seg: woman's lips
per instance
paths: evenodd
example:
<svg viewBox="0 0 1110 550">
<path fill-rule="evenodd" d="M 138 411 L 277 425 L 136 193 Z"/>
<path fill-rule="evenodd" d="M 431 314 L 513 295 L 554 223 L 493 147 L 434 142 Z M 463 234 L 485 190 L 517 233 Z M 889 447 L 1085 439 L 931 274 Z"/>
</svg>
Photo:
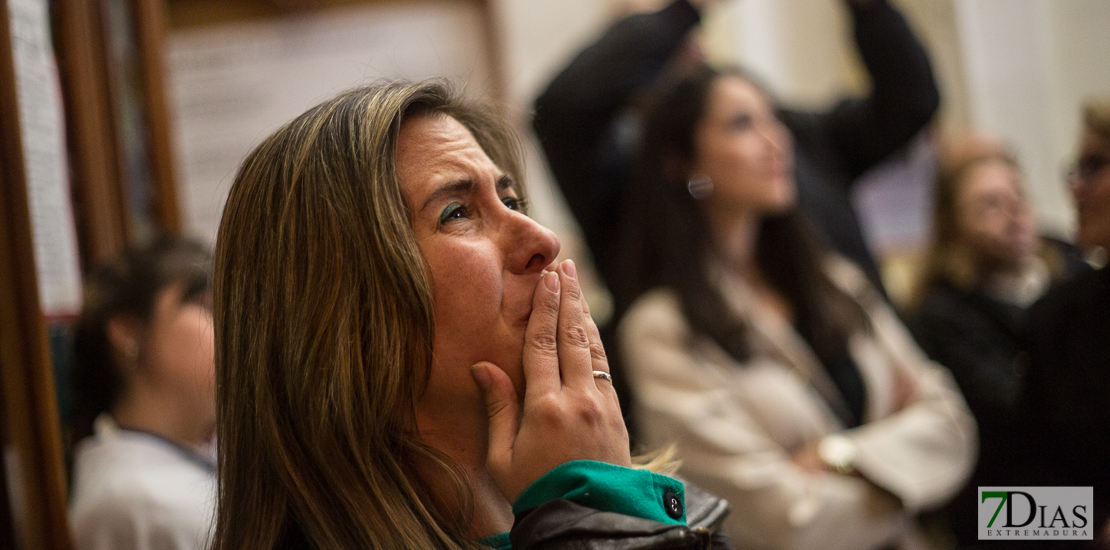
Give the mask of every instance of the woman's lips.
<svg viewBox="0 0 1110 550">
<path fill-rule="evenodd" d="M 785 179 L 791 175 L 793 165 L 784 158 L 779 157 L 770 160 L 767 172 L 771 179 Z"/>
<path fill-rule="evenodd" d="M 530 320 L 532 311 L 536 286 L 531 286 L 527 295 L 522 291 L 518 299 L 509 310 L 510 314 L 509 318 L 513 320 L 515 324 L 526 327 Z M 535 285 L 539 285 L 542 281 L 542 275 L 535 279 Z M 546 274 L 547 270 L 542 272 Z"/>
<path fill-rule="evenodd" d="M 531 281 L 532 285 L 527 288 L 527 293 L 521 292 L 521 298 L 515 305 L 507 309 L 509 313 L 508 318 L 514 319 L 516 324 L 526 327 L 530 320 L 533 308 L 534 298 L 538 285 L 542 284 L 543 278 L 547 273 L 555 271 L 559 262 L 553 262 Z M 509 301 L 508 296 L 506 293 L 506 301 Z M 514 316 L 513 312 L 520 312 Z"/>
</svg>

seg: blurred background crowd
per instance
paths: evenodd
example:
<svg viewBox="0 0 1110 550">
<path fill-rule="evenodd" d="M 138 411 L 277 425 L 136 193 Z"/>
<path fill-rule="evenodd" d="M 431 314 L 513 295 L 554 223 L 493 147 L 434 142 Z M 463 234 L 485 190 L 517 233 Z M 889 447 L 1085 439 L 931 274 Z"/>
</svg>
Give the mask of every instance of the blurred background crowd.
<svg viewBox="0 0 1110 550">
<path fill-rule="evenodd" d="M 561 258 L 573 258 L 608 354 L 635 451 L 674 446 L 682 475 L 732 503 L 727 529 L 737 548 L 968 548 L 1019 544 L 979 540 L 980 486 L 1094 486 L 1090 540 L 1031 544 L 1110 548 L 1110 407 L 1102 399 L 1110 387 L 1110 109 L 1110 3 L 1103 0 L 535 0 L 441 1 L 205 0 L 66 2 L 5 0 L 13 76 L 2 81 L 23 126 L 4 120 L 5 135 L 20 135 L 34 250 L 4 258 L 36 260 L 5 274 L 36 274 L 51 388 L 17 404 L 18 376 L 5 377 L 6 423 L 33 417 L 32 431 L 53 423 L 59 450 L 25 453 L 19 430 L 5 427 L 5 539 L 22 548 L 205 548 L 217 495 L 211 253 L 226 194 L 240 160 L 262 137 L 307 108 L 351 86 L 377 79 L 445 77 L 497 106 L 522 134 L 531 215 L 563 240 Z M 50 488 L 66 487 L 61 516 L 49 513 Z M 98 52 L 98 77 L 81 68 L 86 50 Z M 69 534 L 36 536 L 32 524 L 58 529 L 59 516 Z M 64 480 L 52 482 L 50 460 L 64 457 Z"/>
</svg>

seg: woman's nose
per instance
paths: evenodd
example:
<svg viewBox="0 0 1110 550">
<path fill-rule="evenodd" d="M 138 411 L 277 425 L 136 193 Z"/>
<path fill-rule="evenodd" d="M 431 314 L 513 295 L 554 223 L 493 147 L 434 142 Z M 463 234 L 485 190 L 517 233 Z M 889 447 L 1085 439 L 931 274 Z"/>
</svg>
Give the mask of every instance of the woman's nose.
<svg viewBox="0 0 1110 550">
<path fill-rule="evenodd" d="M 791 137 L 784 125 L 776 118 L 772 118 L 760 127 L 759 131 L 763 138 L 777 151 L 781 153 L 787 153 L 791 147 Z"/>
<path fill-rule="evenodd" d="M 560 241 L 554 232 L 541 225 L 533 219 L 522 214 L 513 214 L 510 226 L 510 237 L 505 242 L 510 270 L 520 273 L 540 272 L 552 263 L 556 258 L 560 250 Z"/>
<path fill-rule="evenodd" d="M 1006 205 L 1006 211 L 1012 220 L 1022 220 L 1031 214 L 1028 204 L 1024 199 L 1019 198 L 1009 201 Z"/>
</svg>

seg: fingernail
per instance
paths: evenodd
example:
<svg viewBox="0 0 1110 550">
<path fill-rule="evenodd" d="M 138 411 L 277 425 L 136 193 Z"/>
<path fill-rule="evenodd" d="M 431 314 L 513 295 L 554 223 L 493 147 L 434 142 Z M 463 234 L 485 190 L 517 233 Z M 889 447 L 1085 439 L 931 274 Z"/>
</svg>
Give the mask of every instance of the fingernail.
<svg viewBox="0 0 1110 550">
<path fill-rule="evenodd" d="M 569 278 L 574 279 L 576 278 L 576 269 L 575 265 L 573 261 L 568 259 L 563 262 L 563 271 Z"/>
<path fill-rule="evenodd" d="M 491 381 L 490 375 L 486 366 L 479 364 L 471 365 L 471 372 L 481 390 L 485 391 L 490 387 Z"/>
<path fill-rule="evenodd" d="M 552 272 L 548 272 L 544 277 L 544 282 L 547 288 L 552 292 L 558 292 L 559 286 L 559 278 L 557 274 Z"/>
</svg>

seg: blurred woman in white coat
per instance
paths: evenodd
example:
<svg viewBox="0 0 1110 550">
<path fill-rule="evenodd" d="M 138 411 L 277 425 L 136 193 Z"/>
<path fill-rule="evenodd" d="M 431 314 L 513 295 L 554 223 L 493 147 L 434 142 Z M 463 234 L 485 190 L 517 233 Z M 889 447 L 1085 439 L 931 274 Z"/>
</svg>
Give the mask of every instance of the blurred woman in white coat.
<svg viewBox="0 0 1110 550">
<path fill-rule="evenodd" d="M 912 548 L 922 543 L 915 514 L 942 504 L 961 487 L 975 461 L 976 425 L 950 375 L 923 355 L 885 301 L 856 266 L 823 252 L 796 211 L 793 145 L 765 93 L 741 72 L 705 70 L 683 79 L 661 95 L 647 122 L 639 173 L 645 190 L 640 200 L 641 226 L 632 231 L 643 293 L 622 320 L 619 332 L 642 441 L 648 445 L 676 443 L 684 475 L 731 501 L 735 511 L 725 523 L 738 548 Z"/>
</svg>

